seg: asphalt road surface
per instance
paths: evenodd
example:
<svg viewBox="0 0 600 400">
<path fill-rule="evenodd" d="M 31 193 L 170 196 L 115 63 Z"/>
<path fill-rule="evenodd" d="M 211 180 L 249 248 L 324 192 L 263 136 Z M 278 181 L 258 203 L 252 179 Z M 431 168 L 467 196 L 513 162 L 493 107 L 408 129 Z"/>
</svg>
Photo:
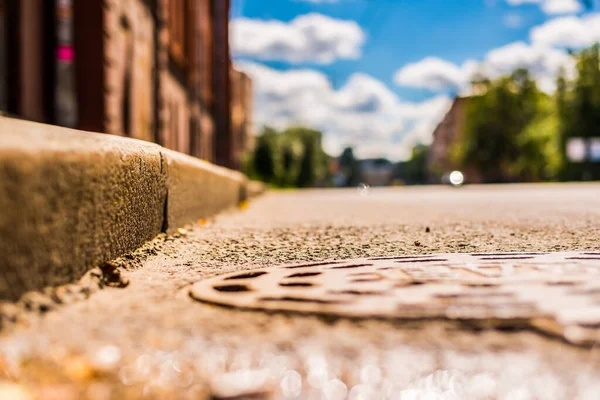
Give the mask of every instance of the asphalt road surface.
<svg viewBox="0 0 600 400">
<path fill-rule="evenodd" d="M 472 326 L 448 320 L 362 320 L 271 312 L 244 311 L 198 302 L 190 297 L 191 285 L 206 278 L 237 271 L 324 260 L 445 253 L 548 252 L 596 252 L 600 250 L 600 184 L 497 185 L 497 186 L 374 188 L 369 193 L 353 190 L 272 191 L 243 208 L 194 225 L 171 236 L 161 236 L 141 249 L 112 263 L 116 270 L 106 267 L 102 279 L 98 270 L 92 271 L 77 284 L 29 295 L 20 304 L 4 306 L 4 326 L 0 342 L 0 398 L 88 399 L 156 398 L 395 399 L 600 399 L 600 356 L 593 346 L 575 346 L 558 337 L 508 323 L 501 326 Z"/>
</svg>

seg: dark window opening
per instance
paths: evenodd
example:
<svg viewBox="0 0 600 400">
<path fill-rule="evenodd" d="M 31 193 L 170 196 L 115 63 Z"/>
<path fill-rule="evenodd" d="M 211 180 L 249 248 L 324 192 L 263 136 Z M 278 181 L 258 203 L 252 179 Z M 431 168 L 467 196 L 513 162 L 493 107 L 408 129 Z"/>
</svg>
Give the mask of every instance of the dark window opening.
<svg viewBox="0 0 600 400">
<path fill-rule="evenodd" d="M 124 135 L 131 136 L 131 99 L 132 81 L 131 74 L 132 76 L 133 56 L 133 36 L 127 19 L 123 16 L 121 19 L 121 25 L 124 32 L 126 45 L 125 65 L 124 67 L 123 84 L 122 105 L 121 109 L 122 127 Z"/>
</svg>

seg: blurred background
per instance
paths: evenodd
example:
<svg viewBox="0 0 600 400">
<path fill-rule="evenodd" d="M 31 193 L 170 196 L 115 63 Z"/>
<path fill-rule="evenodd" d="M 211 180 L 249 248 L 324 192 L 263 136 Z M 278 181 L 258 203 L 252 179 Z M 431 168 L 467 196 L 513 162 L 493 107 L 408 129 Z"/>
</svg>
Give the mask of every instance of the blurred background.
<svg viewBox="0 0 600 400">
<path fill-rule="evenodd" d="M 246 173 L 275 187 L 338 187 L 364 185 L 377 186 L 447 183 L 451 172 L 461 170 L 467 183 L 490 183 L 600 180 L 600 11 L 598 5 L 588 0 L 265 0 L 0 0 L 0 109 L 8 116 L 147 140 Z"/>
</svg>

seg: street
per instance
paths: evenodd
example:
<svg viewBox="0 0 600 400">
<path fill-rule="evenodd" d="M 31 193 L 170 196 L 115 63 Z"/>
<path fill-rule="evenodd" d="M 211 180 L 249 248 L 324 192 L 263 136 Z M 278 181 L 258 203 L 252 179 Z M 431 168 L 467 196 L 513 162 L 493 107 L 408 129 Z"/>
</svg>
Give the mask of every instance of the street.
<svg viewBox="0 0 600 400">
<path fill-rule="evenodd" d="M 594 254 L 600 250 L 600 183 L 467 186 L 460 188 L 436 186 L 362 189 L 318 189 L 302 191 L 272 191 L 242 207 L 185 229 L 172 236 L 162 235 L 137 251 L 114 262 L 116 283 L 98 290 L 89 274 L 77 284 L 28 297 L 28 302 L 4 311 L 6 327 L 0 339 L 0 374 L 19 383 L 0 385 L 0 395 L 13 393 L 14 398 L 67 399 L 177 398 L 426 399 L 597 399 L 600 392 L 600 357 L 593 342 L 576 346 L 561 336 L 539 331 L 510 319 L 501 326 L 463 323 L 445 318 L 345 318 L 334 315 L 317 316 L 305 308 L 303 313 L 248 311 L 197 301 L 190 290 L 195 283 L 223 274 L 309 262 L 446 253 L 527 253 L 562 252 Z M 597 305 L 598 293 L 590 293 Z"/>
<path fill-rule="evenodd" d="M 291 400 L 600 400 L 600 0 L 389 1 L 365 0 L 52 0 L 0 0 L 0 400 L 133 400 L 138 399 Z"/>
</svg>

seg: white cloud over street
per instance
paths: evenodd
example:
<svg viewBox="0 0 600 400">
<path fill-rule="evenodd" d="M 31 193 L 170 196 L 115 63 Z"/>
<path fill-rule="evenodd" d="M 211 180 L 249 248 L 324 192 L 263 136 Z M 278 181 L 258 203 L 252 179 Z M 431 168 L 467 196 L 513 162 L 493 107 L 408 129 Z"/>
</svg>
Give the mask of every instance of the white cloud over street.
<svg viewBox="0 0 600 400">
<path fill-rule="evenodd" d="M 257 63 L 241 62 L 235 66 L 250 75 L 254 82 L 256 93 L 255 113 L 257 129 L 266 124 L 282 129 L 292 125 L 305 125 L 319 129 L 325 133 L 324 144 L 326 151 L 333 155 L 339 155 L 345 146 L 361 144 L 355 148 L 360 157 L 372 157 L 385 156 L 395 160 L 407 158 L 413 145 L 419 142 L 427 142 L 431 140 L 431 132 L 440 119 L 448 109 L 451 99 L 443 94 L 426 101 L 413 103 L 404 102 L 384 84 L 371 76 L 359 73 L 352 75 L 340 89 L 336 91 L 325 75 L 313 70 L 300 70 L 278 71 Z"/>
<path fill-rule="evenodd" d="M 575 48 L 575 49 L 589 46 L 600 41 L 600 15 L 599 13 L 585 15 L 580 17 L 570 16 L 555 18 L 539 26 L 532 29 L 530 35 L 531 40 L 534 44 L 557 47 Z"/>
<path fill-rule="evenodd" d="M 575 60 L 567 53 L 566 48 L 582 48 L 600 40 L 600 14 L 588 14 L 581 16 L 559 16 L 531 29 L 528 41 L 517 41 L 489 51 L 479 59 L 470 59 L 457 63 L 433 56 L 405 65 L 395 72 L 394 81 L 398 86 L 427 89 L 437 94 L 429 100 L 420 102 L 407 102 L 402 100 L 380 80 L 363 73 L 355 73 L 338 89 L 334 88 L 326 75 L 313 69 L 299 68 L 283 71 L 270 68 L 257 62 L 241 61 L 236 63 L 237 68 L 247 72 L 253 79 L 255 95 L 256 128 L 260 129 L 265 123 L 281 129 L 296 124 L 323 130 L 325 148 L 331 155 L 338 155 L 346 145 L 354 145 L 360 157 L 385 156 L 395 160 L 407 158 L 414 143 L 431 143 L 433 130 L 448 109 L 452 99 L 446 93 L 468 93 L 471 80 L 478 73 L 494 78 L 522 67 L 529 69 L 543 91 L 553 92 L 558 72 L 564 67 L 569 74 L 574 72 Z M 297 17 L 290 22 L 237 19 L 232 24 L 232 43 L 234 54 L 260 60 L 279 60 L 295 63 L 315 62 L 325 64 L 341 59 L 360 58 L 365 41 L 365 34 L 355 22 L 334 19 L 320 14 L 313 13 Z M 558 0 L 510 0 L 512 4 L 537 3 L 547 12 L 559 10 Z M 563 12 L 568 9 L 567 2 L 561 5 Z"/>
<path fill-rule="evenodd" d="M 432 90 L 455 89 L 460 89 L 468 83 L 466 72 L 460 66 L 442 59 L 435 57 L 428 57 L 418 62 L 408 64 L 396 72 L 394 79 L 398 85 L 408 87 L 424 88 Z"/>
<path fill-rule="evenodd" d="M 362 54 L 362 48 L 365 42 L 365 34 L 361 28 L 356 22 L 337 19 L 317 13 L 312 13 L 299 16 L 287 23 L 276 20 L 262 20 L 243 18 L 234 19 L 231 23 L 231 44 L 233 53 L 237 56 L 253 57 L 262 60 L 276 60 L 294 63 L 309 62 L 328 64 L 338 59 L 358 59 Z"/>
<path fill-rule="evenodd" d="M 519 68 L 528 68 L 536 79 L 541 89 L 551 93 L 555 87 L 555 80 L 562 66 L 568 73 L 574 69 L 574 60 L 565 51 L 542 45 L 530 45 L 524 42 L 516 42 L 511 44 L 489 51 L 481 61 L 469 60 L 460 65 L 437 59 L 435 63 L 431 63 L 431 58 L 407 65 L 398 70 L 395 76 L 395 82 L 401 86 L 423 88 L 433 90 L 453 90 L 461 92 L 467 91 L 470 82 L 477 73 L 493 78 L 509 73 Z"/>
<path fill-rule="evenodd" d="M 404 66 L 396 72 L 395 81 L 399 86 L 422 88 L 433 90 L 450 90 L 465 91 L 476 72 L 492 78 L 508 73 L 518 68 L 528 68 L 536 79 L 541 89 L 550 92 L 554 91 L 556 78 L 562 67 L 569 75 L 574 72 L 575 60 L 567 53 L 566 48 L 579 49 L 600 41 L 600 14 L 589 14 L 580 17 L 572 16 L 558 17 L 530 30 L 530 43 L 516 42 L 491 50 L 480 60 L 468 60 L 459 65 L 442 59 L 430 57 Z"/>
<path fill-rule="evenodd" d="M 476 69 L 483 73 L 485 76 L 494 77 L 509 73 L 519 68 L 527 68 L 532 74 L 537 81 L 540 88 L 547 92 L 553 92 L 555 88 L 555 81 L 562 67 L 569 73 L 574 69 L 575 60 L 564 51 L 546 46 L 535 45 L 530 45 L 523 42 L 516 42 L 506 46 L 492 50 L 486 55 L 483 62 L 478 65 Z"/>
</svg>

